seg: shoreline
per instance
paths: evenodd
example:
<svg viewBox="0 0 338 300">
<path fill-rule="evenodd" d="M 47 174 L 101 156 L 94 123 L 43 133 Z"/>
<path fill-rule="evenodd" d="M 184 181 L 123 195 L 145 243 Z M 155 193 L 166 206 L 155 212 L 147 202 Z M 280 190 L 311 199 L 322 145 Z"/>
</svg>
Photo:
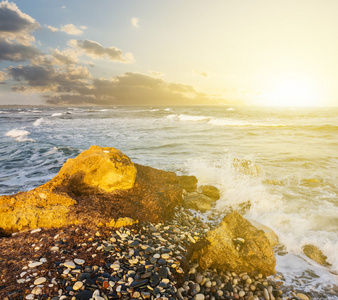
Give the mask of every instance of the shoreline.
<svg viewBox="0 0 338 300">
<path fill-rule="evenodd" d="M 0 262 L 1 278 L 0 295 L 1 299 L 91 299 L 154 299 L 274 299 L 291 299 L 291 291 L 286 291 L 283 287 L 282 276 L 278 274 L 267 278 L 260 274 L 240 274 L 211 270 L 201 270 L 196 262 L 188 262 L 189 250 L 196 243 L 192 241 L 200 240 L 210 227 L 194 216 L 187 210 L 181 208 L 176 210 L 174 220 L 163 223 L 154 224 L 147 222 L 117 229 L 105 227 L 74 225 L 59 228 L 34 230 L 17 233 L 11 237 L 0 239 L 1 258 Z M 306 297 L 301 291 L 296 291 Z M 315 299 L 313 298 L 301 298 L 297 299 Z"/>
</svg>

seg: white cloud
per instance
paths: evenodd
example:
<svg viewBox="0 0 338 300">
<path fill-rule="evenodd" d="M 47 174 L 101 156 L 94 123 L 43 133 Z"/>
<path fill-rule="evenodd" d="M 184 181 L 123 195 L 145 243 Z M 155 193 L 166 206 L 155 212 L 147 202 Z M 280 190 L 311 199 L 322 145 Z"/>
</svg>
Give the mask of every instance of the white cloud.
<svg viewBox="0 0 338 300">
<path fill-rule="evenodd" d="M 131 20 L 131 24 L 135 27 L 139 27 L 139 18 L 133 17 Z"/>
<path fill-rule="evenodd" d="M 47 27 L 50 31 L 55 32 L 59 31 L 59 29 L 55 27 L 48 25 Z"/>
<path fill-rule="evenodd" d="M 86 27 L 84 26 L 80 26 L 80 28 L 78 28 L 73 24 L 68 24 L 61 26 L 60 30 L 67 33 L 67 34 L 72 35 L 80 35 L 84 32 L 82 30 L 86 29 Z"/>
</svg>

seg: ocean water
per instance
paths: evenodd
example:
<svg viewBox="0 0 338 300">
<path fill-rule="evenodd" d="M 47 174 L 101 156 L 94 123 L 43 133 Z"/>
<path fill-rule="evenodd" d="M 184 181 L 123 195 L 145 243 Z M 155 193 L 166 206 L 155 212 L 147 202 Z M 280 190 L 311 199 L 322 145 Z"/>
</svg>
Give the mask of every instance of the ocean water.
<svg viewBox="0 0 338 300">
<path fill-rule="evenodd" d="M 276 249 L 277 272 L 284 275 L 284 285 L 289 289 L 313 294 L 311 299 L 338 299 L 338 188 L 337 184 L 338 166 L 338 108 L 259 108 L 237 107 L 57 107 L 0 107 L 0 194 L 10 194 L 31 189 L 53 178 L 67 159 L 72 158 L 92 145 L 107 146 L 118 148 L 126 154 L 135 162 L 178 173 L 195 175 L 201 184 L 213 184 L 221 190 L 221 198 L 216 204 L 216 210 L 223 213 L 240 209 L 246 218 L 255 220 L 273 229 L 276 233 L 282 246 Z M 305 244 L 315 245 L 322 251 L 330 265 L 326 267 L 319 265 L 305 256 L 301 250 Z"/>
</svg>

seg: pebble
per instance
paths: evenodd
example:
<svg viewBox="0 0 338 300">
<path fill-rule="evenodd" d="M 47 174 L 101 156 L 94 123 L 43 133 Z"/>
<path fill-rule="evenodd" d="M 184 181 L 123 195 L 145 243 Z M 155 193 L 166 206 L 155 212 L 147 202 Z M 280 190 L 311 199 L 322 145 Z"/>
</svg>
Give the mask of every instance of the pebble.
<svg viewBox="0 0 338 300">
<path fill-rule="evenodd" d="M 74 259 L 74 263 L 78 265 L 83 265 L 85 262 L 85 260 L 79 259 L 75 258 L 77 259 Z"/>
<path fill-rule="evenodd" d="M 46 282 L 46 278 L 44 277 L 40 277 L 38 278 L 34 281 L 34 285 L 38 285 L 42 284 Z"/>
<path fill-rule="evenodd" d="M 76 267 L 74 262 L 72 261 L 66 261 L 64 264 L 64 266 L 68 268 L 73 269 Z"/>
<path fill-rule="evenodd" d="M 44 263 L 42 262 L 38 261 L 40 262 L 33 262 L 28 265 L 29 268 L 36 268 L 36 267 L 41 265 Z"/>
<path fill-rule="evenodd" d="M 300 293 L 295 294 L 298 295 L 296 296 L 302 300 L 309 300 L 308 296 L 304 295 L 306 294 Z"/>
<path fill-rule="evenodd" d="M 73 286 L 73 290 L 76 290 L 74 291 L 81 289 L 83 286 L 83 282 L 79 281 L 77 281 Z"/>
<path fill-rule="evenodd" d="M 200 293 L 201 294 L 196 294 L 194 298 L 196 300 L 204 300 L 205 299 L 205 295 Z"/>
</svg>

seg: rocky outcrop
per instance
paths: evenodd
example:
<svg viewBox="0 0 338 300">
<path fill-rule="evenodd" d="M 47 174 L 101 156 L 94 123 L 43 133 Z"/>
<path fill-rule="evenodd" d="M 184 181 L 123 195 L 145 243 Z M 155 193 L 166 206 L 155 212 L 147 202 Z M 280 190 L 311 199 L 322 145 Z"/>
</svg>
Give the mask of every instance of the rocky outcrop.
<svg viewBox="0 0 338 300">
<path fill-rule="evenodd" d="M 172 216 L 174 207 L 182 202 L 182 188 L 175 173 L 160 170 L 132 163 L 129 158 L 118 150 L 113 148 L 93 146 L 74 159 L 68 160 L 61 169 L 57 176 L 45 184 L 33 190 L 26 192 L 21 192 L 11 196 L 0 196 L 0 228 L 5 233 L 40 227 L 58 227 L 71 224 L 108 224 L 115 225 L 111 223 L 112 219 L 131 218 L 136 221 L 147 221 L 156 222 L 168 219 Z"/>
<path fill-rule="evenodd" d="M 308 244 L 303 247 L 303 251 L 305 255 L 314 261 L 321 265 L 326 266 L 326 267 L 330 265 L 327 261 L 327 258 L 318 247 L 315 246 L 310 244 Z"/>
<path fill-rule="evenodd" d="M 262 230 L 263 230 L 271 246 L 273 247 L 279 244 L 279 240 L 278 237 L 274 231 L 270 228 L 258 222 L 253 220 L 249 220 L 251 224 L 257 228 L 257 229 Z"/>
<path fill-rule="evenodd" d="M 196 177 L 194 176 L 182 175 L 184 176 L 179 176 L 179 182 L 182 188 L 186 190 L 188 192 L 193 192 L 195 191 L 197 187 L 197 183 L 198 181 Z"/>
<path fill-rule="evenodd" d="M 81 153 L 74 159 L 68 159 L 59 172 L 57 180 L 60 180 L 60 185 L 67 186 L 68 190 L 78 195 L 104 193 L 109 193 L 118 190 L 123 190 L 130 189 L 134 186 L 137 170 L 130 158 L 117 149 L 107 147 L 91 146 L 88 150 Z"/>
<path fill-rule="evenodd" d="M 183 206 L 187 208 L 197 210 L 203 212 L 210 210 L 215 202 L 220 198 L 220 194 L 219 190 L 215 187 L 210 185 L 203 185 L 205 186 L 200 186 L 193 192 L 183 192 Z"/>
<path fill-rule="evenodd" d="M 207 233 L 206 241 L 207 245 L 192 254 L 192 259 L 197 259 L 201 267 L 205 269 L 209 268 L 213 269 L 226 270 L 251 273 L 255 272 L 259 272 L 265 275 L 271 275 L 276 273 L 275 268 L 276 262 L 273 250 L 264 232 L 254 227 L 251 223 L 235 211 L 225 217 L 217 228 Z"/>
<path fill-rule="evenodd" d="M 214 201 L 211 198 L 204 195 L 196 192 L 191 192 L 193 193 L 188 193 L 184 194 L 183 205 L 185 207 L 191 209 L 197 210 L 203 212 L 210 210 Z"/>
<path fill-rule="evenodd" d="M 203 185 L 198 187 L 198 192 L 214 200 L 215 201 L 219 199 L 220 199 L 220 193 L 219 189 L 214 186 L 210 185 Z"/>
</svg>

